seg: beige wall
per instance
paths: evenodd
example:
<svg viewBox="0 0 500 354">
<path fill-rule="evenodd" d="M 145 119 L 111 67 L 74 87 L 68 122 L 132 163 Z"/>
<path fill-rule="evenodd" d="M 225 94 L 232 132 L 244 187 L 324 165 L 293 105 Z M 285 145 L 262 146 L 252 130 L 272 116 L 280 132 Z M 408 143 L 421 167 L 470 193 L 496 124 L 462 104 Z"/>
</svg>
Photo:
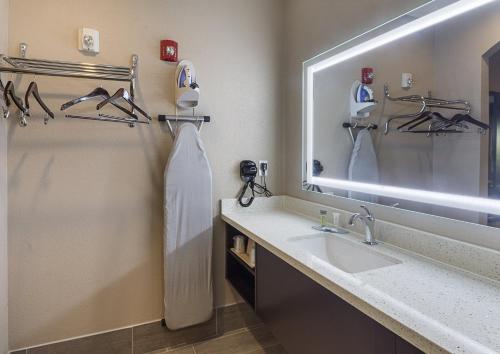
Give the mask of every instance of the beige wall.
<svg viewBox="0 0 500 354">
<path fill-rule="evenodd" d="M 472 109 L 471 116 L 484 122 L 489 122 L 489 77 L 487 69 L 485 54 L 500 42 L 500 4 L 495 2 L 463 16 L 459 20 L 445 23 L 436 27 L 435 49 L 435 93 L 437 97 L 441 96 L 466 99 L 471 102 Z M 459 135 L 434 138 L 434 190 L 444 192 L 458 193 L 468 195 L 488 197 L 488 135 L 472 134 Z M 435 208 L 442 215 L 475 222 L 481 222 L 481 214 L 439 208 Z M 487 222 L 483 215 L 483 222 Z"/>
<path fill-rule="evenodd" d="M 489 90 L 492 91 L 500 92 L 500 51 L 498 51 L 490 60 L 489 64 L 490 72 L 489 77 L 490 75 L 489 86 L 490 84 Z"/>
<path fill-rule="evenodd" d="M 303 191 L 301 187 L 302 175 L 301 159 L 302 119 L 301 109 L 302 91 L 302 62 L 352 37 L 426 1 L 418 0 L 397 1 L 393 0 L 378 1 L 366 0 L 340 4 L 329 0 L 288 0 L 286 9 L 285 30 L 286 35 L 285 90 L 284 124 L 285 130 L 284 154 L 286 162 L 283 175 L 286 193 L 300 198 L 335 206 L 347 210 L 357 211 L 361 203 L 343 198 L 327 196 Z M 413 227 L 497 249 L 500 249 L 500 240 L 497 229 L 436 217 L 429 215 L 376 205 L 370 206 L 377 217 Z"/>
<path fill-rule="evenodd" d="M 10 348 L 16 348 L 162 318 L 162 213 L 163 171 L 172 142 L 165 128 L 154 121 L 153 126 L 133 129 L 108 123 L 65 120 L 59 112 L 56 120 L 44 127 L 38 115 L 27 129 L 20 128 L 11 118 L 9 130 L 9 212 Z M 243 159 L 268 159 L 270 163 L 270 187 L 276 194 L 280 192 L 280 144 L 281 88 L 278 78 L 281 50 L 281 1 L 257 0 L 161 0 L 139 1 L 15 0 L 11 2 L 9 41 L 11 54 L 17 54 L 18 43 L 23 41 L 29 44 L 28 56 L 35 57 L 127 65 L 133 52 L 140 55 L 139 101 L 151 114 L 174 113 L 172 84 L 175 65 L 159 61 L 159 40 L 171 37 L 180 43 L 180 57 L 191 59 L 197 67 L 202 100 L 199 112 L 212 115 L 214 121 L 204 127 L 202 135 L 213 170 L 214 212 L 218 216 L 220 199 L 235 196 L 240 187 L 238 164 Z M 37 81 L 44 97 L 54 110 L 64 101 L 89 91 L 101 82 L 38 77 Z M 224 283 L 223 224 L 215 217 L 214 267 L 217 305 L 234 302 L 236 297 Z M 101 53 L 96 57 L 83 56 L 76 49 L 76 32 L 81 25 L 96 28 L 101 32 Z M 17 87 L 21 93 L 33 77 L 24 77 Z M 118 85 L 101 83 L 112 92 Z M 93 105 L 85 106 L 91 114 Z"/>
<path fill-rule="evenodd" d="M 7 225 L 7 123 L 5 119 L 0 118 L 0 353 L 6 353 L 8 349 L 8 280 Z M 8 0 L 0 0 L 0 54 L 7 50 L 8 32 L 8 16 L 9 4 Z"/>
</svg>

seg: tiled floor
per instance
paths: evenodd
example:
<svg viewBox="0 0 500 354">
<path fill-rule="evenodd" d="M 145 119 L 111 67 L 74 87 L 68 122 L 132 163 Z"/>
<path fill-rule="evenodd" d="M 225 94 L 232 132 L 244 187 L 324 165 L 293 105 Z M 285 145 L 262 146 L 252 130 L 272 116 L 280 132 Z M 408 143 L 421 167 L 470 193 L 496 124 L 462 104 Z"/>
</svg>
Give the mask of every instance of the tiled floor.
<svg viewBox="0 0 500 354">
<path fill-rule="evenodd" d="M 257 317 L 249 306 L 245 304 L 240 304 L 217 309 L 215 316 L 209 321 L 200 325 L 176 331 L 171 331 L 162 326 L 159 322 L 65 342 L 14 352 L 16 354 L 61 354 L 65 353 L 84 354 L 92 353 L 101 354 L 141 354 L 145 353 L 194 354 L 281 354 L 286 353 L 267 328 Z"/>
<path fill-rule="evenodd" d="M 255 327 L 242 329 L 222 336 L 198 343 L 180 348 L 168 349 L 151 352 L 150 354 L 162 354 L 166 353 L 171 354 L 233 354 L 239 353 L 244 354 L 286 354 L 283 348 L 277 342 L 269 331 L 262 324 Z"/>
</svg>

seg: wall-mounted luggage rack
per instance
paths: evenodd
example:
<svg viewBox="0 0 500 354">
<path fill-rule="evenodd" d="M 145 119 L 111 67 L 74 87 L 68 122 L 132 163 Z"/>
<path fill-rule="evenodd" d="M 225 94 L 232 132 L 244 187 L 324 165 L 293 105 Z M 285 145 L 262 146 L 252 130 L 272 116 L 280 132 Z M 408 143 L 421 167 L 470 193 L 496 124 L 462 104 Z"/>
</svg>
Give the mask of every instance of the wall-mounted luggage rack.
<svg viewBox="0 0 500 354">
<path fill-rule="evenodd" d="M 137 75 L 138 55 L 132 55 L 131 63 L 131 67 L 84 63 L 78 63 L 62 61 L 38 59 L 30 59 L 23 57 L 9 57 L 0 53 L 0 72 L 49 76 L 104 80 L 126 82 L 130 82 L 130 93 L 133 98 L 134 96 Z M 25 53 L 26 48 L 21 49 L 21 54 Z"/>
<path fill-rule="evenodd" d="M 21 43 L 19 47 L 20 51 L 20 57 L 10 57 L 0 53 L 0 73 L 23 74 L 38 76 L 45 76 L 102 80 L 122 82 L 128 82 L 130 86 L 128 91 L 121 87 L 114 95 L 111 95 L 105 90 L 100 87 L 100 92 L 96 94 L 95 90 L 88 95 L 80 97 L 77 103 L 81 102 L 92 97 L 100 97 L 104 100 L 99 104 L 97 109 L 102 108 L 105 104 L 110 103 L 130 116 L 126 118 L 111 116 L 104 114 L 100 114 L 97 117 L 66 114 L 66 118 L 70 118 L 112 122 L 125 123 L 132 127 L 137 123 L 144 124 L 149 124 L 150 116 L 138 106 L 134 103 L 137 75 L 138 59 L 138 55 L 132 55 L 130 67 L 87 63 L 79 63 L 55 60 L 37 59 L 30 59 L 26 58 L 26 52 L 28 47 L 26 43 Z M 25 115 L 29 116 L 28 109 L 22 103 L 21 99 L 17 98 L 20 103 L 16 104 L 21 112 L 21 120 L 22 126 L 27 126 L 26 122 Z M 115 99 L 122 99 L 128 102 L 131 108 L 127 109 L 115 103 Z M 146 117 L 149 121 L 140 121 L 134 111 L 137 111 Z"/>
</svg>

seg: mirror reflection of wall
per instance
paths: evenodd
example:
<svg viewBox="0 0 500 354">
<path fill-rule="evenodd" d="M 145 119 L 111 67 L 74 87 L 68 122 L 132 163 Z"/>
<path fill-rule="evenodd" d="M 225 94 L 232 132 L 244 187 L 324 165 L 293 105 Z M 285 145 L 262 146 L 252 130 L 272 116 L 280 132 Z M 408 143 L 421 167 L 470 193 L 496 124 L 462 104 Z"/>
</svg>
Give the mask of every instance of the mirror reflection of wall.
<svg viewBox="0 0 500 354">
<path fill-rule="evenodd" d="M 489 59 L 489 122 L 491 130 L 490 132 L 489 167 L 489 197 L 500 199 L 500 47 L 498 50 L 493 53 Z M 500 227 L 500 216 L 491 215 L 488 220 L 490 226 Z"/>
<path fill-rule="evenodd" d="M 314 158 L 323 164 L 322 177 L 372 183 L 439 192 L 500 199 L 500 146 L 497 142 L 500 131 L 500 63 L 500 4 L 495 2 L 471 12 L 409 36 L 318 72 L 314 76 L 314 123 L 313 140 Z M 479 213 L 381 197 L 368 196 L 321 187 L 322 192 L 389 205 L 397 204 L 402 208 L 494 226 L 500 226 L 500 218 Z M 375 76 L 373 84 L 368 85 L 378 103 L 366 118 L 353 118 L 349 97 L 354 82 L 361 79 L 361 68 L 373 67 Z M 344 123 L 366 127 L 373 123 L 378 128 L 369 130 L 379 174 L 370 173 L 374 168 L 361 169 L 357 175 L 352 173 L 353 156 L 358 154 L 363 158 L 363 148 L 357 152 L 352 141 L 363 130 L 343 128 Z M 385 97 L 384 85 L 387 85 L 390 97 L 421 96 L 427 98 L 424 111 L 422 101 L 416 99 L 410 102 L 403 100 L 394 101 Z M 410 88 L 402 88 L 402 73 L 412 73 L 414 80 Z M 384 133 L 385 124 L 392 116 L 407 115 L 390 121 L 388 134 Z M 362 165 L 370 164 L 370 159 L 362 161 Z M 445 108 L 440 106 L 442 98 Z"/>
</svg>

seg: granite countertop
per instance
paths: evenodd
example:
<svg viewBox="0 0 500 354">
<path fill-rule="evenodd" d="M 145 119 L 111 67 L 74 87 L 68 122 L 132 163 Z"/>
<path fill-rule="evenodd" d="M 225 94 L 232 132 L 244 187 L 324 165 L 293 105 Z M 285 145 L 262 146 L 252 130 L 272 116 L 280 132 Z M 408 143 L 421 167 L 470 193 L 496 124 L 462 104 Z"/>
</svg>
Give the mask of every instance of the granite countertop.
<svg viewBox="0 0 500 354">
<path fill-rule="evenodd" d="M 500 353 L 500 282 L 435 260 L 386 243 L 377 244 L 375 251 L 403 261 L 399 264 L 354 274 L 347 273 L 303 250 L 299 249 L 287 240 L 291 238 L 317 234 L 311 227 L 318 223 L 315 219 L 285 208 L 278 198 L 267 202 L 259 202 L 257 206 L 245 209 L 236 207 L 234 200 L 223 200 L 222 205 L 222 219 L 276 255 L 400 336 L 427 353 L 451 352 L 456 353 Z M 335 236 L 358 241 L 362 239 L 362 235 L 354 233 Z"/>
</svg>

